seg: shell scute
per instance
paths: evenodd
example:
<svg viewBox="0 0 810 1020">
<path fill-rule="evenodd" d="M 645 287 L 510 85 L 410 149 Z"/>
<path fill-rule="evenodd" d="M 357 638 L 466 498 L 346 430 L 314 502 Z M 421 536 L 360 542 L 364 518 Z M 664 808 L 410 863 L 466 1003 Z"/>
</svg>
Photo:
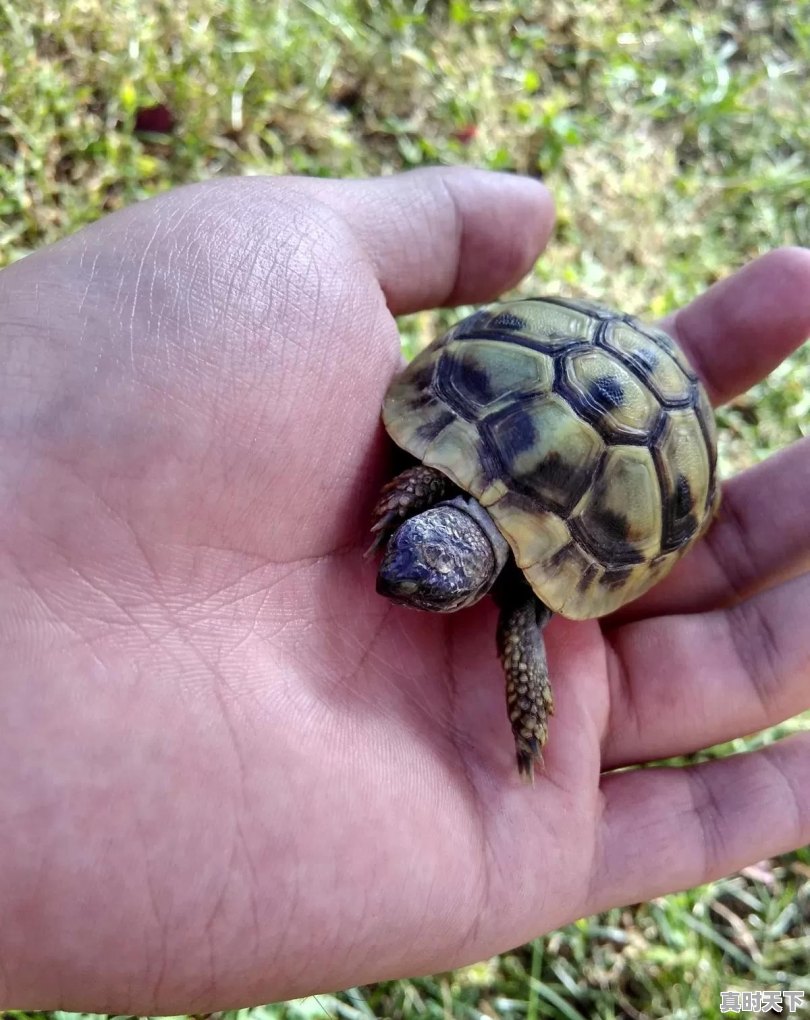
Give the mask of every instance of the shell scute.
<svg viewBox="0 0 810 1020">
<path fill-rule="evenodd" d="M 693 538 L 699 529 L 709 504 L 711 475 L 709 457 L 699 420 L 691 409 L 670 412 L 666 427 L 656 450 L 661 491 L 663 520 L 662 547 L 667 550 L 677 549 Z"/>
<path fill-rule="evenodd" d="M 660 406 L 650 391 L 620 362 L 607 352 L 597 347 L 570 354 L 564 361 L 564 391 L 572 407 L 586 420 L 592 423 L 608 441 L 627 441 L 634 438 L 642 442 L 651 432 L 660 414 Z"/>
<path fill-rule="evenodd" d="M 592 555 L 569 535 L 569 540 L 555 554 L 525 570 L 525 575 L 536 592 L 541 587 L 545 594 L 545 605 L 558 607 L 553 611 L 572 618 L 580 618 L 594 615 L 589 609 L 595 598 L 601 600 L 603 567 Z"/>
<path fill-rule="evenodd" d="M 685 375 L 693 382 L 697 380 L 697 376 L 682 351 L 670 336 L 664 331 L 652 325 L 633 319 L 631 324 L 641 334 L 647 337 L 660 349 L 666 352 L 677 364 Z"/>
<path fill-rule="evenodd" d="M 437 393 L 461 413 L 471 418 L 477 418 L 524 393 L 549 391 L 553 380 L 553 362 L 548 356 L 515 345 L 484 340 L 472 340 L 448 345 L 438 367 L 436 385 Z"/>
<path fill-rule="evenodd" d="M 500 474 L 500 466 L 488 448 L 481 445 L 476 425 L 455 416 L 427 446 L 423 459 L 425 463 L 442 471 L 461 488 L 480 497 Z"/>
<path fill-rule="evenodd" d="M 604 345 L 617 353 L 627 365 L 639 375 L 660 400 L 668 404 L 689 402 L 693 379 L 684 370 L 670 351 L 650 342 L 648 337 L 627 323 L 619 322 L 605 336 Z"/>
<path fill-rule="evenodd" d="M 574 520 L 584 534 L 585 540 L 599 561 L 607 565 L 638 562 L 651 558 L 660 553 L 662 525 L 660 489 L 656 467 L 650 451 L 643 447 L 613 447 L 608 450 Z"/>
<path fill-rule="evenodd" d="M 604 445 L 597 432 L 574 414 L 565 400 L 557 394 L 514 405 L 498 416 L 486 420 L 485 427 L 509 477 L 517 489 L 535 498 L 539 510 L 552 510 L 562 516 L 567 515 L 581 498 L 590 483 Z"/>
<path fill-rule="evenodd" d="M 539 511 L 533 501 L 511 491 L 490 507 L 491 512 L 497 511 L 498 526 L 515 552 L 515 559 L 518 566 L 524 570 L 549 561 L 565 546 L 570 542 L 570 533 L 564 521 L 556 514 L 545 511 Z"/>
<path fill-rule="evenodd" d="M 593 343 L 599 322 L 585 310 L 568 304 L 527 299 L 513 302 L 491 310 L 489 317 L 475 320 L 471 325 L 455 335 L 456 339 L 490 337 L 509 343 L 523 343 L 533 349 L 553 352 L 557 349 L 583 343 Z"/>
</svg>

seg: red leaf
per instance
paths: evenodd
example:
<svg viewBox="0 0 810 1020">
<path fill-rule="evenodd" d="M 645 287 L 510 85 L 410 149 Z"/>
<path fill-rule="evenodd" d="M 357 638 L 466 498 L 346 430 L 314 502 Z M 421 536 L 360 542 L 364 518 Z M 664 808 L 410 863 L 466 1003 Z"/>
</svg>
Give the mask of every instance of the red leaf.
<svg viewBox="0 0 810 1020">
<path fill-rule="evenodd" d="M 171 132 L 175 125 L 175 119 L 172 113 L 166 105 L 160 104 L 149 107 L 141 108 L 136 111 L 134 130 L 140 132 L 167 134 Z"/>
<path fill-rule="evenodd" d="M 452 137 L 462 144 L 468 144 L 476 137 L 478 130 L 476 124 L 469 124 L 461 127 L 452 133 Z"/>
</svg>

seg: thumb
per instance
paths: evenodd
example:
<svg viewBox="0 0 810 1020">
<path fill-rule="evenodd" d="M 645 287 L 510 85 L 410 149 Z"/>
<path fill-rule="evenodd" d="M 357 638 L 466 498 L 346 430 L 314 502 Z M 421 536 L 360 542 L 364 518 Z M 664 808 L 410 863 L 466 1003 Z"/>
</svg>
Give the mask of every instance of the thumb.
<svg viewBox="0 0 810 1020">
<path fill-rule="evenodd" d="M 461 168 L 432 168 L 374 180 L 346 181 L 300 178 L 285 180 L 289 188 L 330 207 L 346 221 L 373 263 L 392 314 L 401 314 L 425 308 L 492 300 L 526 275 L 547 241 L 553 227 L 554 209 L 549 191 L 537 180 L 508 174 Z"/>
</svg>

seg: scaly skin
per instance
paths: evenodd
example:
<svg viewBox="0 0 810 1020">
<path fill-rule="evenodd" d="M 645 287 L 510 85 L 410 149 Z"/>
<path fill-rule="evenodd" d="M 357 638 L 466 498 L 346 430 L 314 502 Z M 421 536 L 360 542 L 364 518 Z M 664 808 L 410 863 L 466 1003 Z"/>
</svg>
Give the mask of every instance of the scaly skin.
<svg viewBox="0 0 810 1020">
<path fill-rule="evenodd" d="M 553 712 L 554 708 L 542 631 L 552 614 L 534 595 L 526 584 L 509 585 L 508 593 L 501 587 L 498 600 L 501 608 L 497 631 L 498 653 L 505 673 L 507 709 L 515 740 L 518 769 L 522 776 L 533 784 L 535 761 L 542 767 L 542 749 L 548 736 L 548 718 Z"/>
<path fill-rule="evenodd" d="M 419 464 L 398 474 L 382 488 L 379 498 L 372 512 L 372 532 L 377 535 L 367 554 L 368 556 L 385 543 L 390 536 L 403 521 L 431 507 L 452 495 L 457 489 L 449 479 L 438 470 Z"/>
</svg>

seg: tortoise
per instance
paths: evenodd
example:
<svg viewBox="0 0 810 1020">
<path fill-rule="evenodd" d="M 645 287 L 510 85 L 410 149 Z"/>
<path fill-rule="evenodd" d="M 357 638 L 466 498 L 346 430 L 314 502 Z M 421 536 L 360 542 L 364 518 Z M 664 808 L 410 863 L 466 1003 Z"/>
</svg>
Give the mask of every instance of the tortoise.
<svg viewBox="0 0 810 1020">
<path fill-rule="evenodd" d="M 500 610 L 496 639 L 506 681 L 507 710 L 514 736 L 519 774 L 533 782 L 535 762 L 540 765 L 553 703 L 542 633 L 553 613 L 572 619 L 597 618 L 613 612 L 661 580 L 707 529 L 719 504 L 715 424 L 706 391 L 672 338 L 659 328 L 591 301 L 537 296 L 482 307 L 435 340 L 394 378 L 384 398 L 382 417 L 389 436 L 416 461 L 384 486 L 373 513 L 374 548 L 385 546 L 377 577 L 377 591 L 397 603 L 439 613 L 467 608 L 491 591 Z"/>
</svg>

